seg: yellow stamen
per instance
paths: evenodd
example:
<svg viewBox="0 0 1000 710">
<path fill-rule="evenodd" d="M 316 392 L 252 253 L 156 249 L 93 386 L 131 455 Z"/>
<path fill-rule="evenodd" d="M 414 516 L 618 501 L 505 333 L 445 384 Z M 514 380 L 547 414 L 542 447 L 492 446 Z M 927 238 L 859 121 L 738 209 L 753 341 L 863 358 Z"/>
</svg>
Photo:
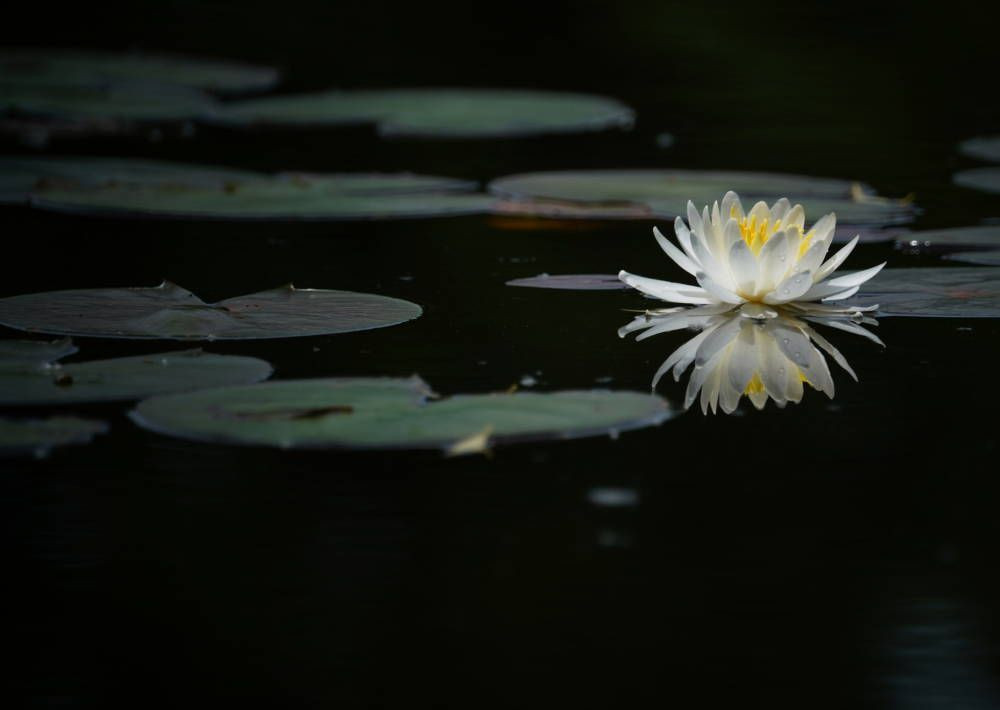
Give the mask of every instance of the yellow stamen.
<svg viewBox="0 0 1000 710">
<path fill-rule="evenodd" d="M 765 386 L 758 373 L 755 372 L 744 390 L 744 394 L 747 395 L 762 393 L 766 392 Z"/>
</svg>

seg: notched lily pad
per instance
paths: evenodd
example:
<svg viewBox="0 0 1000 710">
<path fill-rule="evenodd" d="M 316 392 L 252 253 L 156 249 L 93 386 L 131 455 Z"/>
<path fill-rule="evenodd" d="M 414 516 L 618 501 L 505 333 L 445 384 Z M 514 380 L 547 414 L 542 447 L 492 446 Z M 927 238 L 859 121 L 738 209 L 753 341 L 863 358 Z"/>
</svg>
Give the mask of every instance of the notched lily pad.
<svg viewBox="0 0 1000 710">
<path fill-rule="evenodd" d="M 1000 167 L 982 167 L 961 171 L 953 175 L 953 182 L 960 186 L 992 193 L 1000 193 Z"/>
<path fill-rule="evenodd" d="M 862 185 L 843 180 L 779 174 L 723 171 L 663 170 L 592 170 L 528 173 L 504 177 L 490 183 L 488 190 L 504 200 L 494 208 L 497 213 L 562 218 L 607 219 L 671 219 L 685 214 L 688 199 L 700 206 L 719 200 L 728 189 L 739 193 L 746 207 L 758 200 L 772 202 L 782 197 L 803 203 L 811 220 L 830 212 L 836 212 L 841 225 L 881 226 L 909 221 L 915 213 L 915 207 L 908 202 L 878 197 Z M 847 241 L 850 227 L 838 228 L 838 237 Z"/>
<path fill-rule="evenodd" d="M 1000 136 L 982 136 L 965 140 L 959 144 L 959 148 L 960 152 L 968 156 L 987 161 L 1000 162 Z"/>
<path fill-rule="evenodd" d="M 1000 225 L 982 225 L 968 227 L 910 232 L 899 236 L 896 240 L 896 247 L 904 251 L 913 252 L 945 252 L 972 249 L 1000 249 Z"/>
<path fill-rule="evenodd" d="M 225 60 L 202 58 L 163 53 L 122 52 L 52 49 L 0 49 L 0 75 L 6 81 L 38 86 L 57 85 L 93 85 L 115 80 L 135 80 L 177 85 L 225 93 L 264 91 L 272 88 L 279 82 L 279 72 L 273 68 Z"/>
<path fill-rule="evenodd" d="M 513 286 L 539 288 L 571 290 L 623 290 L 629 288 L 614 274 L 568 274 L 557 275 L 541 274 L 534 277 L 521 278 L 507 281 L 506 285 Z"/>
<path fill-rule="evenodd" d="M 40 458 L 46 456 L 55 447 L 90 443 L 96 435 L 108 432 L 107 424 L 101 421 L 74 417 L 54 417 L 46 419 L 22 419 L 0 418 L 0 456 L 13 456 L 28 455 Z"/>
<path fill-rule="evenodd" d="M 864 286 L 863 293 L 843 303 L 847 305 L 879 303 L 878 316 L 946 317 L 963 318 L 1000 318 L 1000 270 L 987 267 L 950 268 L 944 267 L 885 269 Z"/>
<path fill-rule="evenodd" d="M 665 401 L 652 394 L 607 390 L 459 395 L 431 402 L 429 387 L 417 377 L 406 379 L 376 378 L 342 378 L 280 381 L 244 387 L 230 387 L 152 398 L 141 402 L 131 414 L 132 420 L 144 428 L 185 439 L 232 444 L 268 446 L 283 448 L 432 449 L 459 451 L 457 446 L 482 437 L 478 450 L 490 443 L 569 438 L 605 434 L 658 424 L 673 415 Z"/>
<path fill-rule="evenodd" d="M 199 349 L 67 364 L 37 363 L 12 364 L 0 361 L 0 406 L 27 406 L 138 399 L 144 396 L 231 384 L 256 383 L 269 377 L 273 370 L 270 364 L 258 358 L 209 354 Z"/>
<path fill-rule="evenodd" d="M 165 282 L 157 287 L 89 289 L 36 293 L 0 299 L 0 324 L 21 330 L 59 334 L 116 338 L 198 340 L 261 339 L 342 333 L 391 326 L 419 317 L 423 311 L 420 306 L 404 300 L 372 294 L 333 290 L 297 289 L 292 285 L 208 304 L 192 293 L 172 283 Z"/>
<path fill-rule="evenodd" d="M 309 126 L 333 126 L 374 123 L 380 135 L 395 137 L 475 138 L 526 136 L 549 133 L 567 133 L 631 127 L 635 116 L 631 109 L 615 99 L 596 95 L 524 90 L 453 89 L 422 88 L 414 89 L 336 91 L 263 98 L 230 103 L 215 114 L 214 120 L 232 125 Z"/>
</svg>

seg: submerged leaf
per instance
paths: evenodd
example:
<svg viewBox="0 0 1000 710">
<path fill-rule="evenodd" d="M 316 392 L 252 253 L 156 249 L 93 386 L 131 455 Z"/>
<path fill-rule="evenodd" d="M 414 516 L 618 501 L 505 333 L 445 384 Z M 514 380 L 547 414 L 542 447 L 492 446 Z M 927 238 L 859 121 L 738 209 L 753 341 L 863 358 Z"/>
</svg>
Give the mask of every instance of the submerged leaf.
<svg viewBox="0 0 1000 710">
<path fill-rule="evenodd" d="M 336 290 L 298 289 L 291 285 L 209 304 L 179 286 L 166 282 L 157 287 L 66 290 L 0 298 L 0 324 L 27 331 L 115 338 L 206 340 L 278 338 L 340 333 L 390 326 L 420 317 L 422 308 L 408 301 L 379 295 Z"/>
<path fill-rule="evenodd" d="M 945 255 L 946 259 L 968 263 L 990 266 L 1000 266 L 1000 251 L 994 250 L 989 251 L 977 251 L 961 252 Z"/>
<path fill-rule="evenodd" d="M 252 99 L 229 104 L 215 115 L 215 120 L 231 125 L 324 126 L 375 123 L 381 135 L 447 138 L 485 138 L 586 131 L 631 127 L 634 116 L 630 108 L 613 99 L 595 95 L 523 90 L 511 90 L 419 88 L 415 89 L 336 91 Z"/>
<path fill-rule="evenodd" d="M 543 439 L 561 439 L 602 434 L 658 424 L 673 415 L 664 401 L 654 395 L 621 391 L 568 391 L 549 393 L 507 393 L 455 396 L 436 401 L 426 401 L 430 389 L 417 377 L 405 380 L 386 378 L 343 378 L 281 381 L 241 387 L 231 387 L 151 398 L 140 403 L 130 416 L 142 427 L 181 438 L 224 443 L 292 448 L 386 448 L 477 449 L 493 443 Z M 319 417 L 289 417 L 289 411 L 319 411 L 333 407 L 351 409 L 348 415 L 339 411 Z"/>
</svg>

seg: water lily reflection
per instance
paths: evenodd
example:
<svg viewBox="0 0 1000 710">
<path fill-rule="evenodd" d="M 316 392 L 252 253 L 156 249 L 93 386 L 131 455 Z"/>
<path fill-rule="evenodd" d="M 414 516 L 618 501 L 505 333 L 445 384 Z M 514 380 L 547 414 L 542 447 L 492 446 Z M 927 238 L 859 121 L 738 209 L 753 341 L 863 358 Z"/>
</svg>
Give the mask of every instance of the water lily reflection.
<svg viewBox="0 0 1000 710">
<path fill-rule="evenodd" d="M 878 325 L 868 309 L 841 309 L 822 304 L 805 304 L 787 308 L 749 304 L 737 309 L 727 305 L 712 305 L 693 308 L 677 308 L 645 312 L 619 330 L 620 338 L 638 331 L 637 340 L 668 332 L 690 329 L 700 331 L 670 355 L 656 372 L 652 384 L 654 390 L 663 375 L 672 370 L 675 380 L 680 381 L 682 374 L 693 364 L 683 407 L 689 408 L 699 396 L 702 412 L 721 410 L 727 414 L 735 411 L 745 394 L 757 409 L 762 409 L 770 398 L 780 407 L 801 401 L 806 384 L 834 398 L 834 382 L 824 352 L 857 381 L 857 376 L 841 353 L 809 324 L 815 323 L 862 336 L 880 345 L 882 341 L 863 325 Z"/>
</svg>

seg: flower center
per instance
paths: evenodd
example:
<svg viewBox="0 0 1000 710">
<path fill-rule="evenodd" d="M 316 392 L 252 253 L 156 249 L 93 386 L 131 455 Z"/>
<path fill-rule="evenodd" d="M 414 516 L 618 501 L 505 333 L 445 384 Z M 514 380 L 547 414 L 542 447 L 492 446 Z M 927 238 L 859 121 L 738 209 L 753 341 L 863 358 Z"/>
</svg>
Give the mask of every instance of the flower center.
<svg viewBox="0 0 1000 710">
<path fill-rule="evenodd" d="M 772 224 L 769 219 L 758 220 L 757 215 L 749 217 L 744 217 L 739 220 L 738 224 L 742 237 L 754 254 L 758 254 L 770 237 L 780 229 L 781 219 L 777 220 Z"/>
</svg>

